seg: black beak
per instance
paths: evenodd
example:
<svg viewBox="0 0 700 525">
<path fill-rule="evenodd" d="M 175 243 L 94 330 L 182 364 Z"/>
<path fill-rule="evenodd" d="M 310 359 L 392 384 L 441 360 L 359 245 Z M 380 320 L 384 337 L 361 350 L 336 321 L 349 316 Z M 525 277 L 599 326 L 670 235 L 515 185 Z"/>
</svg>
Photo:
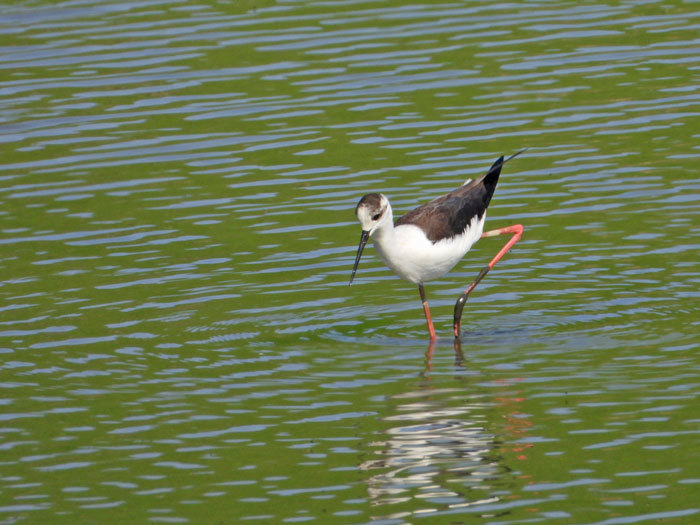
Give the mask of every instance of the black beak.
<svg viewBox="0 0 700 525">
<path fill-rule="evenodd" d="M 370 233 L 371 232 L 363 230 L 361 236 L 361 238 L 356 257 L 349 284 L 351 284 L 353 280 L 358 267 L 361 256 L 365 246 L 369 239 Z"/>
</svg>

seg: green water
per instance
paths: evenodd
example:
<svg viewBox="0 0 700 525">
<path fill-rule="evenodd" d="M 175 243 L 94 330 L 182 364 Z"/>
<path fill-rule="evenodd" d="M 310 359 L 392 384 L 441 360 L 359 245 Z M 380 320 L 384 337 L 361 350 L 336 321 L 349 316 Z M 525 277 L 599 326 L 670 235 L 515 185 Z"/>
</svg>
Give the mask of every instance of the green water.
<svg viewBox="0 0 700 525">
<path fill-rule="evenodd" d="M 119 3 L 104 2 L 14 3 L 0 12 L 0 523 L 508 523 L 693 523 L 700 519 L 700 356 L 700 180 L 700 42 L 694 2 L 286 2 L 163 2 Z M 454 300 L 506 240 L 485 238 L 445 278 L 425 285 L 440 339 L 430 348 L 417 290 L 389 273 L 369 246 L 352 287 L 347 285 L 361 231 L 352 211 L 362 194 L 378 190 L 390 197 L 396 216 L 484 172 L 498 156 L 529 149 L 506 166 L 489 210 L 488 229 L 524 223 L 525 236 L 479 286 L 466 306 L 460 347 L 450 338 Z"/>
</svg>

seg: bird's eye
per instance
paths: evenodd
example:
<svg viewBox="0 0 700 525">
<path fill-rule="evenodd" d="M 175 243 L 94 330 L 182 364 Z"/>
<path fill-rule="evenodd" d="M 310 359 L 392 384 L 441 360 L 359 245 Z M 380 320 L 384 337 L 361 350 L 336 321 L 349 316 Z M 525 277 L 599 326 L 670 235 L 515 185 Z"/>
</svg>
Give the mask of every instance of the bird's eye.
<svg viewBox="0 0 700 525">
<path fill-rule="evenodd" d="M 382 212 L 381 212 L 372 216 L 371 219 L 374 221 L 378 220 L 382 215 Z"/>
</svg>

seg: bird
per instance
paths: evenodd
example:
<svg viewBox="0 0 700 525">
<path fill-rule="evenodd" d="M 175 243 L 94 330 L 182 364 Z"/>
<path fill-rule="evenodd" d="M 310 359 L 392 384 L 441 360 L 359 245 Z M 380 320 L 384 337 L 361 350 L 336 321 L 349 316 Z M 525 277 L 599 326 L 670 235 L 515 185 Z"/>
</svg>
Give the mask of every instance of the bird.
<svg viewBox="0 0 700 525">
<path fill-rule="evenodd" d="M 496 188 L 503 165 L 526 150 L 521 150 L 504 160 L 504 156 L 499 157 L 485 174 L 474 180 L 469 179 L 460 187 L 410 211 L 394 222 L 392 208 L 388 198 L 380 193 L 368 193 L 361 198 L 354 211 L 363 229 L 349 284 L 353 282 L 364 249 L 370 237 L 379 256 L 388 267 L 401 278 L 418 286 L 430 337 L 431 343 L 437 338 L 423 284 L 446 275 L 466 254 L 479 239 L 508 234 L 513 235 L 499 252 L 479 273 L 475 279 L 458 298 L 454 308 L 453 327 L 454 338 L 459 339 L 461 335 L 461 319 L 464 306 L 473 289 L 504 255 L 521 239 L 524 229 L 523 225 L 517 224 L 483 232 L 486 211 Z"/>
</svg>

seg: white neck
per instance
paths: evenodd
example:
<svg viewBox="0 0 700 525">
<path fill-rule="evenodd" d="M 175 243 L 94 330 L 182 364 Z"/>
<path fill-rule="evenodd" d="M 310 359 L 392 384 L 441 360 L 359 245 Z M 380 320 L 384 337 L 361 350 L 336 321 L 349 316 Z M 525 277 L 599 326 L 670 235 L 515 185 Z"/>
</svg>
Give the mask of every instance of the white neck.
<svg viewBox="0 0 700 525">
<path fill-rule="evenodd" d="M 372 236 L 374 243 L 379 244 L 383 246 L 387 246 L 393 242 L 395 238 L 394 232 L 393 213 L 391 206 L 387 204 L 387 209 L 379 223 L 373 231 Z"/>
</svg>

